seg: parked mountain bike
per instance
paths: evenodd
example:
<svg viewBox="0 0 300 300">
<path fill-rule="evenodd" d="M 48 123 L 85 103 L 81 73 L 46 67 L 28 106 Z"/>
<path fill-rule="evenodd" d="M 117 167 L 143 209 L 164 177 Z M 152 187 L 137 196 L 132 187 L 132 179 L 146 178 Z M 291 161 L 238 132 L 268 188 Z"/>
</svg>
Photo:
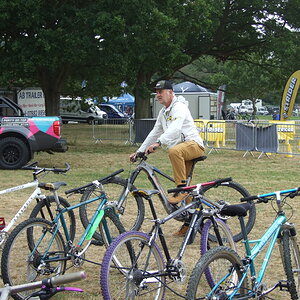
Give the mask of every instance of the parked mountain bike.
<svg viewBox="0 0 300 300">
<path fill-rule="evenodd" d="M 158 219 L 153 202 L 151 197 L 160 192 L 157 190 L 138 190 L 134 192 L 148 201 L 152 212 L 154 225 L 148 234 L 136 231 L 130 231 L 118 236 L 107 249 L 103 258 L 100 280 L 102 295 L 105 300 L 130 299 L 140 298 L 149 299 L 163 299 L 167 287 L 169 289 L 178 296 L 181 296 L 169 287 L 169 284 L 173 282 L 181 283 L 185 281 L 186 277 L 186 267 L 182 259 L 188 244 L 192 244 L 198 231 L 201 231 L 201 239 L 200 243 L 201 253 L 207 252 L 207 250 L 219 245 L 235 248 L 235 243 L 232 235 L 229 229 L 223 221 L 216 217 L 220 215 L 228 216 L 227 212 L 234 205 L 220 204 L 210 200 L 201 194 L 201 188 L 220 184 L 224 182 L 230 182 L 230 178 L 226 178 L 193 186 L 185 187 L 184 190 L 192 193 L 193 201 L 162 219 Z M 188 230 L 181 245 L 176 257 L 172 258 L 161 225 L 176 217 L 183 212 L 187 212 L 190 217 L 190 221 Z M 215 243 L 209 239 L 210 232 L 217 238 Z M 169 192 L 179 191 L 179 189 L 171 189 Z"/>
<path fill-rule="evenodd" d="M 92 244 L 92 238 L 95 231 L 98 227 L 102 240 L 105 245 L 109 245 L 117 235 L 126 231 L 113 211 L 107 204 L 107 198 L 104 190 L 94 198 L 68 207 L 61 207 L 57 193 L 58 188 L 66 183 L 58 182 L 59 183 L 47 184 L 48 188 L 55 193 L 55 200 L 57 204 L 57 212 L 52 222 L 41 218 L 32 218 L 24 221 L 17 226 L 11 233 L 4 246 L 2 254 L 1 271 L 4 284 L 17 285 L 22 283 L 35 281 L 46 276 L 64 274 L 67 266 L 67 262 L 71 261 L 72 266 L 79 267 L 86 261 L 85 256 L 86 252 Z M 94 213 L 92 221 L 81 236 L 78 243 L 75 244 L 71 238 L 70 230 L 66 224 L 65 215 L 77 208 L 83 205 L 87 205 L 93 202 L 97 202 L 98 206 Z M 67 194 L 76 193 L 82 193 L 85 189 L 95 185 L 101 190 L 101 180 L 83 186 L 66 191 Z M 124 170 L 119 170 L 102 179 L 104 181 L 122 172 Z M 14 299 L 20 300 L 24 298 L 19 294 L 14 294 Z M 92 263 L 99 264 L 98 260 Z"/>
<path fill-rule="evenodd" d="M 16 223 L 18 219 L 22 216 L 28 207 L 35 199 L 37 203 L 40 203 L 39 208 L 34 210 L 29 217 L 35 217 L 40 216 L 44 218 L 49 220 L 53 220 L 53 215 L 55 215 L 55 210 L 51 209 L 51 204 L 56 202 L 53 195 L 46 195 L 41 191 L 48 189 L 46 184 L 40 181 L 41 174 L 44 176 L 50 172 L 57 174 L 64 174 L 69 171 L 70 167 L 66 162 L 66 168 L 50 168 L 42 167 L 38 166 L 37 162 L 35 162 L 22 168 L 24 170 L 29 170 L 33 171 L 33 181 L 6 189 L 0 191 L 0 195 L 11 193 L 31 188 L 34 188 L 34 190 L 19 210 L 9 222 L 5 226 L 5 219 L 3 216 L 1 220 L 2 226 L 0 233 L 0 247 L 2 247 L 8 236 L 8 233 Z M 75 217 L 73 212 L 69 212 L 67 222 L 69 226 L 71 237 L 74 238 L 75 233 L 75 229 L 73 225 L 75 221 Z M 68 207 L 69 203 L 63 198 L 59 197 L 60 202 L 62 207 Z"/>
<path fill-rule="evenodd" d="M 11 295 L 22 292 L 27 293 L 26 297 L 23 299 L 27 300 L 33 298 L 44 300 L 50 299 L 51 297 L 60 292 L 68 291 L 79 292 L 83 292 L 83 290 L 78 288 L 61 286 L 75 281 L 86 279 L 86 275 L 84 271 L 80 272 L 67 274 L 45 279 L 44 280 L 15 286 L 7 286 L 0 289 L 0 300 L 7 300 Z M 37 290 L 33 292 L 33 290 Z"/>
<path fill-rule="evenodd" d="M 249 203 L 244 203 L 239 206 L 237 210 L 234 210 L 230 213 L 239 217 L 241 227 L 243 234 L 243 242 L 245 246 L 246 255 L 242 260 L 235 251 L 226 247 L 217 247 L 209 251 L 200 258 L 193 271 L 188 285 L 187 294 L 187 299 L 247 299 L 251 298 L 260 299 L 270 299 L 267 295 L 276 288 L 290 292 L 292 300 L 299 299 L 300 293 L 300 255 L 296 235 L 296 230 L 294 224 L 289 222 L 284 209 L 285 204 L 291 207 L 287 202 L 287 198 L 293 198 L 299 195 L 300 188 L 296 188 L 243 198 L 242 201 L 252 201 L 256 200 L 256 204 L 261 203 L 267 203 L 272 200 L 273 208 L 277 207 L 277 213 L 275 219 L 263 235 L 258 240 L 249 240 L 245 229 L 244 218 L 246 211 L 244 208 Z M 273 286 L 267 287 L 264 277 L 276 242 L 279 246 L 282 262 L 284 268 L 286 279 L 275 282 Z M 262 250 L 268 245 L 264 257 L 262 257 Z M 272 272 L 276 274 L 276 272 L 273 268 Z"/>
<path fill-rule="evenodd" d="M 174 184 L 174 179 L 169 176 L 154 166 L 146 162 L 148 156 L 141 152 L 137 156 L 138 163 L 136 167 L 131 173 L 128 179 L 123 179 L 117 176 L 112 178 L 105 183 L 105 189 L 111 202 L 110 205 L 114 206 L 116 213 L 119 213 L 120 219 L 126 230 L 139 230 L 144 219 L 145 209 L 142 198 L 138 194 L 133 195 L 132 192 L 136 189 L 135 185 L 136 179 L 144 173 L 148 178 L 153 188 L 159 191 L 158 196 L 167 214 L 170 214 L 178 209 L 179 205 L 173 205 L 169 203 L 167 194 L 163 188 L 159 180 L 159 176 L 166 179 Z M 215 202 L 220 201 L 220 203 L 225 202 L 231 204 L 238 203 L 240 198 L 250 196 L 249 192 L 241 185 L 233 181 L 229 181 L 220 183 L 214 186 L 203 186 L 201 193 Z M 92 215 L 95 209 L 92 205 L 81 207 L 80 214 L 82 222 L 86 227 L 89 223 Z M 235 242 L 243 238 L 236 218 L 227 218 L 227 222 L 233 233 Z M 247 232 L 250 232 L 254 224 L 256 215 L 254 204 L 250 209 L 246 224 Z M 202 156 L 193 160 L 192 168 L 187 179 L 187 187 L 191 184 L 194 169 L 197 162 L 205 160 L 207 156 Z M 82 202 L 97 194 L 97 187 L 96 186 L 86 191 L 83 196 Z M 179 215 L 176 219 L 180 221 L 186 221 L 186 215 Z M 100 234 L 96 231 L 94 238 L 100 239 Z"/>
</svg>

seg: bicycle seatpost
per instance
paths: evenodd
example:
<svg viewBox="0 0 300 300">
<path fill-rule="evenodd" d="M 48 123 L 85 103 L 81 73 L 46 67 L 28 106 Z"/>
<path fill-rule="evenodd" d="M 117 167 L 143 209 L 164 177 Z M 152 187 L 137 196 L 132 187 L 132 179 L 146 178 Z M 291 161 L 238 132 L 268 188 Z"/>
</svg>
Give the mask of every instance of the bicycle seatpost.
<svg viewBox="0 0 300 300">
<path fill-rule="evenodd" d="M 186 186 L 192 185 L 191 184 L 191 182 L 195 166 L 198 161 L 203 161 L 208 157 L 206 156 L 201 156 L 192 160 L 192 166 L 188 174 L 186 182 Z"/>
</svg>

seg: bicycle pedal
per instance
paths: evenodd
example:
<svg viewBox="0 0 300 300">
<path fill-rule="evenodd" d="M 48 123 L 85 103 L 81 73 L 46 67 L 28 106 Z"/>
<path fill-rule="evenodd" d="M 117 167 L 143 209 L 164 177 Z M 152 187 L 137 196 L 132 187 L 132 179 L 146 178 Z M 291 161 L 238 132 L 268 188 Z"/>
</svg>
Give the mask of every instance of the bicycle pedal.
<svg viewBox="0 0 300 300">
<path fill-rule="evenodd" d="M 289 291 L 289 286 L 290 286 L 287 280 L 280 280 L 278 283 L 279 289 L 280 287 L 280 291 Z"/>
<path fill-rule="evenodd" d="M 91 241 L 92 246 L 93 245 L 98 246 L 103 246 L 104 244 L 102 240 L 95 240 L 97 239 Z"/>
</svg>

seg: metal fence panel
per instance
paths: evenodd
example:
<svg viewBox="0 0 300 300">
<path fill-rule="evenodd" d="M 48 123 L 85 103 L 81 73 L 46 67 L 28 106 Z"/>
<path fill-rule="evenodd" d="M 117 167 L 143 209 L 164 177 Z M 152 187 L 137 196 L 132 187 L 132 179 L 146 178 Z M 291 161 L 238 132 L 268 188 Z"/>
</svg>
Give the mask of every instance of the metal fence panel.
<svg viewBox="0 0 300 300">
<path fill-rule="evenodd" d="M 288 156 L 296 155 L 300 155 L 300 121 L 287 121 L 261 120 L 252 122 L 237 120 L 200 120 L 195 120 L 195 124 L 207 148 L 215 149 L 239 150 L 249 152 L 254 151 L 264 153 L 273 153 L 284 154 Z M 93 133 L 93 138 L 97 141 L 117 141 L 135 143 L 142 143 L 155 124 L 155 119 L 128 120 L 124 122 L 120 123 L 120 119 L 109 119 L 100 125 L 94 123 L 92 127 Z"/>
<path fill-rule="evenodd" d="M 130 142 L 132 142 L 133 139 L 132 134 L 132 121 L 129 119 L 126 120 L 122 119 L 105 119 L 102 124 L 98 124 L 94 123 L 92 124 L 93 138 L 97 142 L 101 142 L 106 140 L 115 141 L 121 141 L 125 143 Z"/>
</svg>

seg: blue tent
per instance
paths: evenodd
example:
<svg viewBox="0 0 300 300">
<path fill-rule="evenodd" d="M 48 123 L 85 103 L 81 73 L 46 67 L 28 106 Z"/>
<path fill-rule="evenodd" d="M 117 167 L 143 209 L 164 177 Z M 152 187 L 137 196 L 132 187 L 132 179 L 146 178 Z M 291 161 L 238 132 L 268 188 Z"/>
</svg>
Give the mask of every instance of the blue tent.
<svg viewBox="0 0 300 300">
<path fill-rule="evenodd" d="M 134 112 L 134 105 L 135 101 L 134 100 L 134 96 L 128 93 L 125 93 L 118 97 L 116 97 L 110 98 L 106 103 L 114 105 L 116 107 L 122 112 L 128 115 L 132 115 Z"/>
</svg>

